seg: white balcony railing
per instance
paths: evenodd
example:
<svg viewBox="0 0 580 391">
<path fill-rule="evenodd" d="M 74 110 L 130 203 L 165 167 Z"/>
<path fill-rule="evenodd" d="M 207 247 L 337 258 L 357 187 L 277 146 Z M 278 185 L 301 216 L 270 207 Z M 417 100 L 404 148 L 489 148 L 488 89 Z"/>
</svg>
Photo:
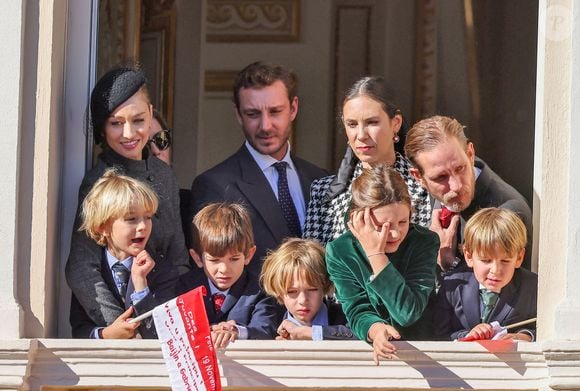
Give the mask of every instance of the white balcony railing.
<svg viewBox="0 0 580 391">
<path fill-rule="evenodd" d="M 238 341 L 218 354 L 223 387 L 227 389 L 266 390 L 282 388 L 320 389 L 370 388 L 425 389 L 430 388 L 465 389 L 580 389 L 580 341 L 547 341 L 543 343 L 520 343 L 396 342 L 398 349 L 398 359 L 383 362 L 377 367 L 373 364 L 370 346 L 360 341 L 321 342 L 279 341 Z M 144 387 L 170 387 L 158 342 L 141 340 L 113 341 L 36 339 L 28 340 L 0 341 L 0 389 L 39 389 L 43 386 L 54 386 L 67 388 L 71 386 Z"/>
</svg>

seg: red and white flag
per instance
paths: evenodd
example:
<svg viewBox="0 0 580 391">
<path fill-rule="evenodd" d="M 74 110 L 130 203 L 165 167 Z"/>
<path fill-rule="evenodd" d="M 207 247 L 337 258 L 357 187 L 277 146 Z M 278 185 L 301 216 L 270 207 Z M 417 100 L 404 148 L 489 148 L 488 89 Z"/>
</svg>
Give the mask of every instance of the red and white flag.
<svg viewBox="0 0 580 391">
<path fill-rule="evenodd" d="M 201 286 L 175 298 L 153 309 L 153 315 L 165 362 L 169 372 L 171 386 L 173 390 L 222 391 L 216 354 L 211 337 L 210 329 L 203 298 L 206 294 L 206 288 Z"/>
</svg>

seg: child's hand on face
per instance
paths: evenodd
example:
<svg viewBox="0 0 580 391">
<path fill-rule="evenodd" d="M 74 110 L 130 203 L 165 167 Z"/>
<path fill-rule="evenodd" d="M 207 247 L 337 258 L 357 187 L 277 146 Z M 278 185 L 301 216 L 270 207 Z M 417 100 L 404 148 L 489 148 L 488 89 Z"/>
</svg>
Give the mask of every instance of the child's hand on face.
<svg viewBox="0 0 580 391">
<path fill-rule="evenodd" d="M 364 211 L 356 211 L 352 213 L 348 223 L 348 227 L 356 238 L 361 244 L 366 253 L 369 254 L 384 252 L 386 246 L 389 230 L 389 223 L 386 223 L 381 226 L 375 224 L 371 216 L 371 209 L 366 207 Z"/>
<path fill-rule="evenodd" d="M 372 340 L 373 348 L 373 360 L 375 365 L 379 365 L 379 361 L 380 357 L 388 359 L 396 358 L 397 349 L 390 341 L 393 339 L 400 339 L 400 335 L 396 329 L 390 325 L 382 323 L 374 323 L 369 330 L 368 336 Z"/>
<path fill-rule="evenodd" d="M 472 328 L 472 329 L 466 337 L 466 338 L 470 338 L 476 340 L 487 340 L 493 338 L 494 332 L 493 326 L 487 323 L 481 323 Z"/>
<path fill-rule="evenodd" d="M 348 225 L 349 229 L 362 246 L 375 274 L 384 268 L 388 262 L 388 256 L 376 256 L 384 254 L 389 234 L 390 224 L 387 222 L 379 226 L 373 220 L 370 208 L 365 208 L 365 211 L 356 211 L 352 213 Z"/>
<path fill-rule="evenodd" d="M 308 326 L 299 326 L 290 321 L 285 318 L 280 325 L 277 330 L 278 336 L 275 338 L 278 340 L 312 340 L 312 327 Z"/>
<path fill-rule="evenodd" d="M 136 337 L 136 331 L 140 324 L 140 322 L 131 323 L 131 324 L 127 322 L 130 318 L 133 311 L 133 307 L 131 307 L 123 313 L 110 325 L 106 327 L 102 330 L 102 335 L 103 339 L 130 339 Z"/>
<path fill-rule="evenodd" d="M 131 269 L 131 276 L 135 290 L 136 291 L 141 291 L 147 287 L 147 276 L 155 266 L 155 262 L 147 252 L 146 250 L 142 250 L 138 255 L 134 257 Z"/>
</svg>

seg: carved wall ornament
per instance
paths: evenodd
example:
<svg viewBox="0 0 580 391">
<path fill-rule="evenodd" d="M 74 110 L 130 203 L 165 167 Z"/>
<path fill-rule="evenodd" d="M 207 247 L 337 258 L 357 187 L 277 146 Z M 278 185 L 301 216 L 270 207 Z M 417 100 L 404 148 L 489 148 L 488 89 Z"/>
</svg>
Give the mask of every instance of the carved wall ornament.
<svg viewBox="0 0 580 391">
<path fill-rule="evenodd" d="M 206 35 L 207 42 L 286 42 L 297 41 L 299 37 L 300 13 L 300 0 L 207 0 Z"/>
</svg>

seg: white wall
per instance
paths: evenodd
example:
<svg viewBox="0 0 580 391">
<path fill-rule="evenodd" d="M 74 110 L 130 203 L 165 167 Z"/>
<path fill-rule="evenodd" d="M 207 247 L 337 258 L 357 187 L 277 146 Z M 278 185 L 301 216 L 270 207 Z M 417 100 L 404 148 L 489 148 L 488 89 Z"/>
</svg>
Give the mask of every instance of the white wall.
<svg viewBox="0 0 580 391">
<path fill-rule="evenodd" d="M 19 143 L 21 122 L 20 111 L 20 103 L 22 96 L 22 81 L 23 51 L 24 1 L 15 0 L 4 4 L 0 16 L 0 35 L 5 41 L 0 56 L 3 70 L 0 74 L 0 116 L 2 120 L 2 125 L 0 141 L 0 148 L 3 152 L 0 156 L 0 163 L 3 173 L 0 177 L 0 215 L 2 219 L 0 223 L 0 275 L 3 276 L 0 286 L 0 311 L 3 315 L 2 327 L 0 327 L 0 338 L 7 339 L 21 337 L 22 328 L 20 307 L 16 298 L 17 280 L 17 234 L 18 224 L 16 215 L 18 194 L 18 171 Z"/>
</svg>

